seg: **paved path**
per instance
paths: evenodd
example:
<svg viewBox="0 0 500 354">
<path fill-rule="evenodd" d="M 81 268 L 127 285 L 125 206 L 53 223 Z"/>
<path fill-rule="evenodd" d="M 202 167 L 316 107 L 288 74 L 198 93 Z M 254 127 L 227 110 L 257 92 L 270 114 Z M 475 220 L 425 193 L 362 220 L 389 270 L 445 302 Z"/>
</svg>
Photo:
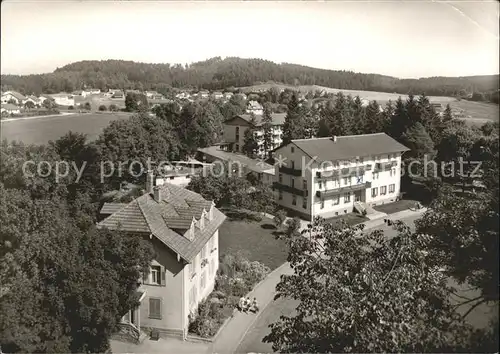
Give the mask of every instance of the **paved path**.
<svg viewBox="0 0 500 354">
<path fill-rule="evenodd" d="M 293 274 L 293 271 L 287 262 L 272 272 L 249 294 L 250 298 L 256 297 L 259 303 L 260 311 L 256 314 L 237 312 L 235 314 L 221 331 L 213 343 L 209 351 L 213 353 L 234 353 L 241 342 L 249 330 L 265 310 L 267 306 L 273 301 L 276 286 L 279 282 L 282 274 Z"/>
<path fill-rule="evenodd" d="M 293 270 L 287 262 L 272 272 L 249 294 L 250 298 L 256 297 L 262 310 L 256 315 L 237 312 L 226 324 L 210 347 L 208 352 L 223 354 L 239 352 L 246 345 L 241 345 L 247 334 L 254 326 L 258 322 L 268 322 L 267 319 L 266 309 L 269 304 L 273 302 L 276 286 L 279 282 L 282 274 L 293 275 Z M 426 209 L 422 209 L 418 211 L 413 211 L 407 210 L 392 214 L 386 217 L 393 220 L 398 219 L 408 218 L 412 221 L 420 216 Z M 384 225 L 384 218 L 377 220 L 372 220 L 365 223 L 365 230 Z M 301 227 L 307 227 L 308 222 L 304 222 Z M 263 321 L 258 321 L 261 316 Z"/>
<path fill-rule="evenodd" d="M 74 115 L 78 113 L 62 112 L 58 114 L 45 115 L 35 116 L 26 117 L 10 118 L 5 118 L 0 121 L 3 123 L 4 123 L 21 120 L 29 120 L 45 118 L 54 117 L 59 117 L 63 116 Z"/>
</svg>

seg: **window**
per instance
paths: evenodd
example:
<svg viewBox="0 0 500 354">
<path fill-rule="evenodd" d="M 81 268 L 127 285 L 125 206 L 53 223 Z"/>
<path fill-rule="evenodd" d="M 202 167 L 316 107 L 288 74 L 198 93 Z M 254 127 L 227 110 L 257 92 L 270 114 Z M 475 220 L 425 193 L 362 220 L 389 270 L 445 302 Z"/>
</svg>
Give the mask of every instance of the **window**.
<svg viewBox="0 0 500 354">
<path fill-rule="evenodd" d="M 363 182 L 364 177 L 365 176 L 361 175 L 356 177 L 357 181 L 357 184 L 360 184 L 364 182 L 364 180 Z"/>
<path fill-rule="evenodd" d="M 152 284 L 161 285 L 161 266 L 151 266 L 151 282 Z"/>
<path fill-rule="evenodd" d="M 284 199 L 283 198 L 283 191 L 281 190 L 279 190 L 278 195 L 279 193 L 278 198 L 280 200 Z"/>
<path fill-rule="evenodd" d="M 295 169 L 295 164 L 293 160 L 291 162 L 291 168 L 292 170 Z"/>
<path fill-rule="evenodd" d="M 161 299 L 159 298 L 149 298 L 149 318 L 156 319 L 162 319 L 161 303 Z"/>
<path fill-rule="evenodd" d="M 304 179 L 303 182 L 303 190 L 307 190 L 307 180 Z"/>
<path fill-rule="evenodd" d="M 378 179 L 379 175 L 379 173 L 377 172 L 373 172 L 372 175 L 372 179 L 374 180 Z"/>
<path fill-rule="evenodd" d="M 191 264 L 190 263 L 189 274 L 191 278 L 196 274 L 197 262 L 197 255 L 193 260 Z"/>
<path fill-rule="evenodd" d="M 322 181 L 318 181 L 318 189 L 322 189 Z"/>
<path fill-rule="evenodd" d="M 203 290 L 205 289 L 206 283 L 206 273 L 205 271 L 201 274 L 200 285 L 200 289 Z"/>
<path fill-rule="evenodd" d="M 280 172 L 279 177 L 279 183 L 282 184 L 282 175 Z"/>
<path fill-rule="evenodd" d="M 380 195 L 386 195 L 387 193 L 387 186 L 381 186 L 380 189 Z"/>
<path fill-rule="evenodd" d="M 350 178 L 344 178 L 344 185 L 349 185 L 350 183 Z"/>
<path fill-rule="evenodd" d="M 389 187 L 389 193 L 394 193 L 395 191 L 395 184 L 390 184 Z"/>
<path fill-rule="evenodd" d="M 339 205 L 340 201 L 340 195 L 338 195 L 334 197 L 333 200 L 333 205 Z"/>
<path fill-rule="evenodd" d="M 346 192 L 345 194 L 344 192 L 344 203 L 346 203 L 350 202 L 350 192 Z"/>
<path fill-rule="evenodd" d="M 239 146 L 237 143 L 235 146 L 235 150 L 238 151 L 239 151 Z"/>
<path fill-rule="evenodd" d="M 292 145 L 291 149 L 291 153 L 294 153 L 294 147 Z"/>
<path fill-rule="evenodd" d="M 294 188 L 294 178 L 291 178 L 291 187 Z"/>
<path fill-rule="evenodd" d="M 196 285 L 193 285 L 189 293 L 189 303 L 192 307 L 194 305 L 196 301 L 197 293 Z"/>
<path fill-rule="evenodd" d="M 302 207 L 305 209 L 307 209 L 307 199 L 308 198 L 304 197 L 302 199 Z"/>
<path fill-rule="evenodd" d="M 323 209 L 324 207 L 324 201 L 322 198 L 320 208 Z"/>
<path fill-rule="evenodd" d="M 372 187 L 372 198 L 377 197 L 378 193 L 378 187 L 374 187 L 373 189 Z"/>
<path fill-rule="evenodd" d="M 339 180 L 338 179 L 334 179 L 333 182 L 334 188 L 337 188 L 339 185 Z"/>
<path fill-rule="evenodd" d="M 209 248 L 211 252 L 214 248 L 214 237 L 213 235 L 209 241 Z"/>
<path fill-rule="evenodd" d="M 294 195 L 292 195 L 292 205 L 296 205 L 296 196 Z"/>
<path fill-rule="evenodd" d="M 390 171 L 390 176 L 393 177 L 391 176 L 396 176 L 396 168 L 392 168 Z"/>
<path fill-rule="evenodd" d="M 338 212 L 335 212 L 335 216 L 338 216 Z"/>
</svg>

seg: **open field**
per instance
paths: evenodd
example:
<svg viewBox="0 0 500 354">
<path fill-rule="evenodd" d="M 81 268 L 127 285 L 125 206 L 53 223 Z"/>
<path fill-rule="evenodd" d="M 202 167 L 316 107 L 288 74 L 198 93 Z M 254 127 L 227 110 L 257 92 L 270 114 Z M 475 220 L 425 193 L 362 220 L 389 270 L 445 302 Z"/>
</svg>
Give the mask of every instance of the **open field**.
<svg viewBox="0 0 500 354">
<path fill-rule="evenodd" d="M 488 103 L 463 100 L 458 101 L 455 97 L 435 96 L 429 96 L 429 100 L 433 103 L 440 103 L 445 107 L 448 102 L 455 113 L 462 113 L 470 123 L 483 124 L 488 121 L 499 121 L 499 114 L 500 112 L 499 105 Z M 343 90 L 321 86 L 313 85 L 305 85 L 297 86 L 269 83 L 250 86 L 239 88 L 244 92 L 266 90 L 274 86 L 281 88 L 287 88 L 297 90 L 304 92 L 319 90 L 323 90 L 330 93 L 342 92 L 347 95 L 358 96 L 362 99 L 375 100 L 380 104 L 384 105 L 390 100 L 394 101 L 401 97 L 406 100 L 407 95 L 392 93 L 370 91 L 352 90 Z"/>
<path fill-rule="evenodd" d="M 63 116 L 59 116 L 43 117 L 35 119 L 21 119 L 13 121 L 2 121 L 0 135 L 2 140 L 6 139 L 10 141 L 15 140 L 22 141 L 26 144 L 42 144 L 46 143 L 50 140 L 55 140 L 70 131 L 87 134 L 90 140 L 94 140 L 111 121 L 116 120 L 127 119 L 131 115 L 127 113 L 113 113 L 107 112 L 105 113 L 98 113 L 78 114 Z"/>
</svg>

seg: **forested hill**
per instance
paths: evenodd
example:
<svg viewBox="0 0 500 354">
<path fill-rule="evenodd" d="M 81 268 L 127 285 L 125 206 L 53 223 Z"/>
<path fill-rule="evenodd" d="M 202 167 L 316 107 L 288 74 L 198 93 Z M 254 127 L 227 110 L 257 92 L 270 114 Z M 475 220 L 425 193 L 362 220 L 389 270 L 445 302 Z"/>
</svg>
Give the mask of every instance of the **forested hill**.
<svg viewBox="0 0 500 354">
<path fill-rule="evenodd" d="M 488 93 L 499 89 L 499 75 L 463 77 L 435 77 L 418 79 L 400 79 L 393 77 L 375 74 L 365 74 L 348 71 L 327 70 L 286 63 L 279 64 L 269 61 L 260 59 L 224 58 L 217 57 L 189 65 L 153 64 L 119 60 L 91 61 L 81 61 L 56 69 L 53 73 L 37 75 L 1 75 L 2 89 L 13 89 L 26 93 L 50 93 L 63 91 L 70 92 L 86 85 L 102 89 L 110 88 L 165 89 L 169 87 L 186 88 L 222 89 L 229 87 L 247 86 L 260 82 L 271 81 L 295 85 L 317 85 L 341 89 L 379 91 L 406 94 L 410 92 L 418 94 L 423 93 L 430 95 L 466 95 L 475 92 Z"/>
</svg>

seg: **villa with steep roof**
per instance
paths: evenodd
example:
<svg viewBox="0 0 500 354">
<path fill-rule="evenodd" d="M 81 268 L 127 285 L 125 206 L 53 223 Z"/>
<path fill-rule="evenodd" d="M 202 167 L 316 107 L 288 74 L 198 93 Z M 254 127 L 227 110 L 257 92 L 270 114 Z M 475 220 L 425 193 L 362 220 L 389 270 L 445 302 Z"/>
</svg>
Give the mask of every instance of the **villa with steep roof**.
<svg viewBox="0 0 500 354">
<path fill-rule="evenodd" d="M 140 337 L 141 327 L 155 328 L 162 334 L 181 336 L 185 340 L 188 330 L 190 313 L 196 310 L 198 304 L 212 292 L 219 263 L 219 249 L 218 240 L 219 228 L 227 217 L 217 209 L 212 201 L 208 201 L 196 193 L 169 183 L 159 186 L 154 186 L 153 173 L 148 173 L 146 185 L 146 193 L 127 204 L 105 203 L 100 213 L 107 218 L 98 223 L 98 227 L 131 233 L 149 240 L 153 245 L 156 255 L 151 265 L 149 273 L 143 276 L 137 295 L 140 305 L 136 308 L 130 310 L 122 319 L 122 324 L 129 325 Z"/>
</svg>

